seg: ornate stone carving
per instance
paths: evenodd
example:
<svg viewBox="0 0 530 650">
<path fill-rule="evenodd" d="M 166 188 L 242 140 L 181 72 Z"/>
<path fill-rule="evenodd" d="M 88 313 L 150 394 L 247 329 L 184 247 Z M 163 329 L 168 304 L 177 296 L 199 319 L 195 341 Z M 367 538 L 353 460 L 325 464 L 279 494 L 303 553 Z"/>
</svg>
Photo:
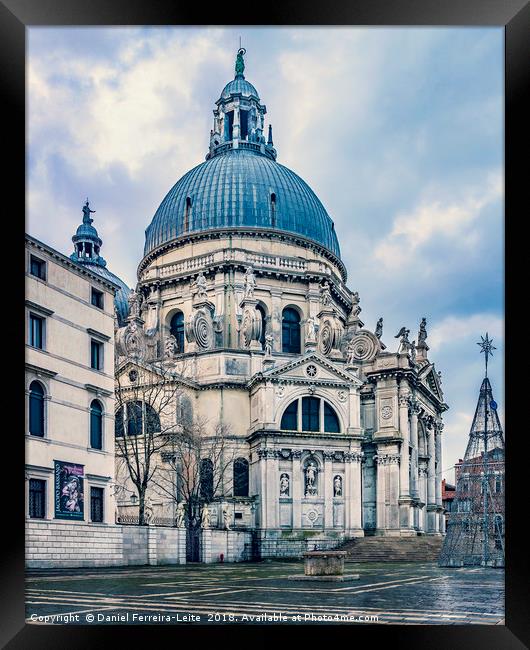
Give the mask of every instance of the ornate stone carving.
<svg viewBox="0 0 530 650">
<path fill-rule="evenodd" d="M 143 331 L 136 320 L 131 320 L 123 331 L 123 351 L 126 356 L 137 361 L 141 361 L 145 359 L 146 349 L 145 336 Z"/>
<path fill-rule="evenodd" d="M 180 501 L 177 506 L 175 520 L 175 524 L 177 528 L 184 528 L 185 526 L 185 511 L 184 502 Z"/>
<path fill-rule="evenodd" d="M 408 337 L 410 330 L 403 326 L 395 337 L 400 339 L 400 342 L 398 350 L 398 354 L 404 353 L 409 354 L 411 348 L 411 344 Z"/>
<path fill-rule="evenodd" d="M 282 473 L 280 477 L 280 497 L 289 497 L 290 493 L 290 482 L 289 475 L 286 473 Z"/>
<path fill-rule="evenodd" d="M 178 350 L 177 340 L 174 335 L 170 334 L 165 338 L 164 355 L 165 357 L 170 359 L 174 357 Z"/>
<path fill-rule="evenodd" d="M 134 290 L 132 290 L 129 295 L 128 298 L 129 313 L 129 317 L 140 317 L 140 311 L 142 298 L 141 294 Z"/>
<path fill-rule="evenodd" d="M 194 314 L 190 316 L 186 324 L 186 335 L 188 342 L 196 344 L 198 348 L 205 350 L 212 348 L 214 334 L 212 316 L 210 310 L 203 307 L 196 310 Z"/>
<path fill-rule="evenodd" d="M 305 483 L 305 488 L 304 492 L 305 496 L 313 496 L 317 494 L 317 483 L 318 469 L 314 461 L 310 460 L 306 465 L 304 473 Z"/>
<path fill-rule="evenodd" d="M 391 419 L 393 415 L 393 410 L 391 406 L 390 405 L 386 405 L 381 408 L 380 414 L 382 419 L 387 420 Z"/>
<path fill-rule="evenodd" d="M 346 452 L 344 455 L 344 461 L 349 463 L 356 462 L 362 462 L 364 458 L 364 453 L 362 452 Z"/>
<path fill-rule="evenodd" d="M 318 371 L 316 366 L 313 364 L 309 364 L 306 368 L 306 373 L 308 377 L 312 378 L 316 377 Z"/>
<path fill-rule="evenodd" d="M 320 293 L 320 301 L 321 305 L 325 307 L 331 305 L 332 301 L 330 289 L 330 285 L 328 281 L 324 280 L 319 289 Z"/>
<path fill-rule="evenodd" d="M 335 452 L 333 451 L 323 451 L 323 457 L 325 461 L 333 461 L 335 456 Z"/>
<path fill-rule="evenodd" d="M 374 458 L 377 463 L 381 465 L 385 465 L 400 464 L 400 458 L 399 454 L 377 454 Z"/>
<path fill-rule="evenodd" d="M 285 391 L 285 385 L 281 384 L 278 384 L 276 388 L 276 395 L 281 398 L 284 395 Z"/>
<path fill-rule="evenodd" d="M 420 324 L 419 328 L 418 337 L 418 346 L 421 347 L 425 347 L 426 343 L 427 334 L 426 325 L 426 319 L 427 318 L 423 317 Z"/>
<path fill-rule="evenodd" d="M 378 339 L 381 339 L 383 331 L 383 319 L 384 318 L 380 317 L 376 324 L 375 335 Z"/>
<path fill-rule="evenodd" d="M 334 478 L 333 482 L 334 494 L 335 497 L 342 497 L 342 478 L 340 475 L 336 475 Z"/>
<path fill-rule="evenodd" d="M 310 317 L 306 320 L 305 335 L 305 341 L 306 345 L 309 344 L 316 344 L 316 322 L 314 318 Z"/>
<path fill-rule="evenodd" d="M 253 341 L 259 341 L 261 335 L 262 323 L 262 319 L 260 314 L 254 306 L 248 306 L 244 309 L 242 323 L 242 329 L 243 339 L 245 347 L 250 347 Z"/>
<path fill-rule="evenodd" d="M 318 342 L 319 351 L 325 356 L 330 356 L 334 350 L 339 350 L 342 334 L 342 330 L 335 317 L 328 316 L 324 318 L 319 329 Z"/>
<path fill-rule="evenodd" d="M 339 390 L 337 395 L 340 402 L 346 402 L 348 398 L 348 394 L 346 390 Z"/>
<path fill-rule="evenodd" d="M 354 292 L 352 295 L 352 306 L 350 314 L 351 317 L 358 317 L 358 316 L 362 310 L 359 304 L 359 296 L 358 292 Z"/>
<path fill-rule="evenodd" d="M 379 339 L 372 333 L 366 330 L 358 330 L 357 332 L 348 344 L 347 352 L 348 356 L 348 363 L 363 362 L 371 362 L 376 356 L 380 350 L 380 346 Z"/>
<path fill-rule="evenodd" d="M 274 338 L 271 332 L 268 332 L 265 336 L 265 352 L 266 356 L 270 357 L 272 354 L 272 347 L 274 339 Z"/>
<path fill-rule="evenodd" d="M 244 299 L 254 299 L 254 292 L 256 285 L 256 281 L 255 276 L 251 267 L 250 266 L 246 268 L 245 277 L 245 288 Z"/>
<path fill-rule="evenodd" d="M 197 276 L 193 284 L 193 288 L 195 289 L 195 295 L 197 299 L 203 299 L 207 298 L 207 284 L 206 279 L 202 270 Z"/>
<path fill-rule="evenodd" d="M 210 528 L 210 522 L 211 522 L 209 509 L 208 508 L 206 504 L 203 507 L 201 515 L 201 528 L 206 529 Z"/>
<path fill-rule="evenodd" d="M 302 451 L 300 450 L 294 450 L 293 449 L 292 454 L 293 459 L 300 460 L 302 455 Z"/>
</svg>

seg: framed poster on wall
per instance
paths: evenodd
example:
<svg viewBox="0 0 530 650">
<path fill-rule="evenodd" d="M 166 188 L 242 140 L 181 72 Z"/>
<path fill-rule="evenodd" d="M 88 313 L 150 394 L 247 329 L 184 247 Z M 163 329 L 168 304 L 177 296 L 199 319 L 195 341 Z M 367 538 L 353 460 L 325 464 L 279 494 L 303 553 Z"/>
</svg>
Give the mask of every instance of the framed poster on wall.
<svg viewBox="0 0 530 650">
<path fill-rule="evenodd" d="M 55 492 L 55 519 L 84 520 L 84 465 L 54 460 Z"/>
</svg>

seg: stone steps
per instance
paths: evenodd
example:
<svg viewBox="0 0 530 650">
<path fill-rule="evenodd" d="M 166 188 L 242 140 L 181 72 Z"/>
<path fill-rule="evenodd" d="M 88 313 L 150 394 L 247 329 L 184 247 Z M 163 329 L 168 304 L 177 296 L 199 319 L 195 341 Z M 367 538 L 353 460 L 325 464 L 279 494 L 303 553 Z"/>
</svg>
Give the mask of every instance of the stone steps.
<svg viewBox="0 0 530 650">
<path fill-rule="evenodd" d="M 340 546 L 340 550 L 347 551 L 346 561 L 353 562 L 408 562 L 437 561 L 443 542 L 443 537 L 419 536 L 417 537 L 376 537 L 356 538 L 349 540 Z"/>
</svg>

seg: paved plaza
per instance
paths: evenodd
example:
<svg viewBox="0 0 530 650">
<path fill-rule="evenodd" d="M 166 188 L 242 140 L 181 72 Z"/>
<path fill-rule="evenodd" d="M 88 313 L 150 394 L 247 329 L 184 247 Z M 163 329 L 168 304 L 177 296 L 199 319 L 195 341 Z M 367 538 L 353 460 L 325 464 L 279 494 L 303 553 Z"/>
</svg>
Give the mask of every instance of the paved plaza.
<svg viewBox="0 0 530 650">
<path fill-rule="evenodd" d="M 360 580 L 340 582 L 301 582 L 289 580 L 290 575 L 303 573 L 303 562 L 276 561 L 256 563 L 119 568 L 42 570 L 27 572 L 26 613 L 28 624 L 188 624 L 267 623 L 293 624 L 306 623 L 461 624 L 504 624 L 504 574 L 501 570 L 476 568 L 442 569 L 433 563 L 395 564 L 346 563 L 346 573 L 359 573 Z"/>
</svg>

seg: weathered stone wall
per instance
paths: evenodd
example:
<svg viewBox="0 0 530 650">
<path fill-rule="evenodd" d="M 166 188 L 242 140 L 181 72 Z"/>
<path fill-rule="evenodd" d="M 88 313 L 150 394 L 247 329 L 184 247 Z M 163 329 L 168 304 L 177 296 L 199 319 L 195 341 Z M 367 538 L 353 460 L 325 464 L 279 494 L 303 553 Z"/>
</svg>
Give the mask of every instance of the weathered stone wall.
<svg viewBox="0 0 530 650">
<path fill-rule="evenodd" d="M 208 529 L 202 531 L 201 550 L 201 562 L 210 563 L 220 562 L 220 555 L 223 554 L 223 562 L 238 562 L 250 559 L 250 547 L 252 539 L 252 535 L 250 531 L 225 530 Z"/>
<path fill-rule="evenodd" d="M 154 527 L 98 525 L 93 523 L 89 525 L 66 522 L 31 521 L 26 523 L 26 567 L 31 568 L 81 567 L 174 564 L 184 564 L 186 560 L 185 537 L 185 529 Z"/>
</svg>

